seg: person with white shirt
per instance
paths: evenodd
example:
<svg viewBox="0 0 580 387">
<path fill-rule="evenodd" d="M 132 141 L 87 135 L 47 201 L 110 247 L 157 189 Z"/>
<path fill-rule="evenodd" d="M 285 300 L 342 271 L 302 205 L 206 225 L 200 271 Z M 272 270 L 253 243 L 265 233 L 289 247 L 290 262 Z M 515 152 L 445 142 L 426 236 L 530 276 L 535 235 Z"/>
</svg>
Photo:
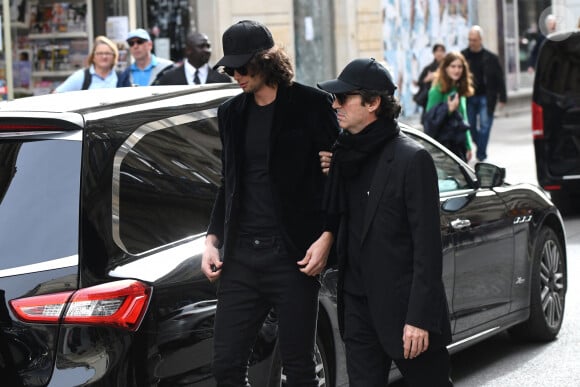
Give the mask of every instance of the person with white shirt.
<svg viewBox="0 0 580 387">
<path fill-rule="evenodd" d="M 211 44 L 207 35 L 197 32 L 192 32 L 187 36 L 185 51 L 185 58 L 182 65 L 166 72 L 161 76 L 155 84 L 158 85 L 187 85 L 214 83 L 229 83 L 233 81 L 230 77 L 211 68 L 209 61 L 211 54 Z"/>
</svg>

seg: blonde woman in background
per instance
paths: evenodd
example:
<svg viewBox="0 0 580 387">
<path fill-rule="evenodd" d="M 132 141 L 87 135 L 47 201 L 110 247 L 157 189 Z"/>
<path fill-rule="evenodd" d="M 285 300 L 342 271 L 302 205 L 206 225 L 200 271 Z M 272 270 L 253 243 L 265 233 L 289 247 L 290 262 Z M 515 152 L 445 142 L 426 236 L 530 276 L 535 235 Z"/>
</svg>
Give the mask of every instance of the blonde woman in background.
<svg viewBox="0 0 580 387">
<path fill-rule="evenodd" d="M 53 91 L 56 93 L 89 89 L 112 88 L 116 88 L 118 81 L 118 75 L 115 69 L 119 57 L 117 46 L 114 42 L 104 36 L 98 36 L 95 40 L 93 48 L 88 58 L 89 67 L 78 70 L 70 76 Z"/>
</svg>

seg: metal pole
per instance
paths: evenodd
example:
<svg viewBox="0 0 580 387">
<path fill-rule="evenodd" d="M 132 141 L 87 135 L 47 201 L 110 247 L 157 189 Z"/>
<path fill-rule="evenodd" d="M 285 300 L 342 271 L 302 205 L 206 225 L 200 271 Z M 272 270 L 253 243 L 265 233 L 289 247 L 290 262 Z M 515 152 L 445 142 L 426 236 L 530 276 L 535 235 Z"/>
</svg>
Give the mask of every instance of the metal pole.
<svg viewBox="0 0 580 387">
<path fill-rule="evenodd" d="M 5 68 L 6 84 L 8 93 L 7 96 L 9 100 L 14 99 L 14 94 L 13 69 L 12 65 L 13 61 L 12 54 L 11 21 L 10 11 L 10 7 L 9 0 L 3 0 L 3 24 L 4 46 Z"/>
</svg>

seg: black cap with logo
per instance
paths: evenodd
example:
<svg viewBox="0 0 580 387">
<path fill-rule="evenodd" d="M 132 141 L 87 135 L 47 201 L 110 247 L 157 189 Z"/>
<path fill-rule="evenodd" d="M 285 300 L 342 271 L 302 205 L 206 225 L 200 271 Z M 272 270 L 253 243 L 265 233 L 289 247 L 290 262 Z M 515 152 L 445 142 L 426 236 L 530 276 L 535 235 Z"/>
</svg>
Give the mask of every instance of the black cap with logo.
<svg viewBox="0 0 580 387">
<path fill-rule="evenodd" d="M 397 88 L 392 79 L 391 75 L 387 69 L 373 58 L 360 58 L 352 61 L 346 66 L 340 74 L 337 79 L 330 80 L 318 83 L 318 87 L 330 93 L 337 94 L 346 93 L 361 90 L 367 90 L 383 92 L 388 92 L 391 96 Z"/>
<path fill-rule="evenodd" d="M 243 66 L 258 52 L 272 48 L 274 43 L 271 33 L 264 25 L 256 21 L 247 20 L 243 20 L 229 27 L 223 34 L 222 41 L 224 57 L 219 60 L 214 67 L 215 69 L 221 66 L 233 68 L 238 68 Z"/>
</svg>

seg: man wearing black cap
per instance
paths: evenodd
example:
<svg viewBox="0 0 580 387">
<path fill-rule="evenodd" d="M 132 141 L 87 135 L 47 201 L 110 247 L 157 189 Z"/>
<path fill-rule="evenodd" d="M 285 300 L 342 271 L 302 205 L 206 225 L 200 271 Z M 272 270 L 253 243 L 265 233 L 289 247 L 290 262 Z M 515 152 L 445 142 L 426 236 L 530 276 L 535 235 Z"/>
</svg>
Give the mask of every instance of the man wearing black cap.
<svg viewBox="0 0 580 387">
<path fill-rule="evenodd" d="M 292 81 L 294 74 L 289 57 L 275 45 L 270 32 L 264 25 L 254 21 L 241 21 L 227 29 L 223 35 L 224 56 L 214 67 L 223 67 L 226 73 L 234 78 L 244 92 L 221 105 L 218 110 L 219 129 L 222 142 L 222 184 L 217 195 L 208 229 L 201 269 L 211 282 L 219 278 L 217 311 L 215 317 L 213 372 L 219 386 L 249 386 L 247 379 L 248 360 L 257 335 L 267 314 L 273 307 L 278 317 L 278 337 L 283 369 L 287 386 L 318 386 L 315 368 L 314 353 L 319 285 L 318 276 L 324 268 L 333 241 L 332 222 L 323 216 L 322 203 L 325 179 L 319 164 L 318 151 L 330 149 L 339 131 L 330 95 L 319 90 Z M 217 249 L 222 248 L 223 263 Z"/>
<path fill-rule="evenodd" d="M 337 252 L 339 261 L 338 308 L 339 323 L 345 344 L 350 387 L 386 386 L 391 363 L 395 362 L 409 386 L 452 386 L 449 377 L 449 355 L 446 348 L 451 339 L 446 297 L 442 280 L 442 248 L 439 224 L 439 200 L 436 170 L 430 154 L 416 142 L 401 133 L 396 120 L 402 108 L 394 96 L 395 86 L 387 69 L 373 59 L 356 59 L 348 64 L 337 79 L 319 83 L 318 87 L 335 95 L 333 106 L 337 112 L 339 126 L 344 129 L 334 146 L 325 201 L 329 215 L 341 216 L 337 237 Z"/>
</svg>

